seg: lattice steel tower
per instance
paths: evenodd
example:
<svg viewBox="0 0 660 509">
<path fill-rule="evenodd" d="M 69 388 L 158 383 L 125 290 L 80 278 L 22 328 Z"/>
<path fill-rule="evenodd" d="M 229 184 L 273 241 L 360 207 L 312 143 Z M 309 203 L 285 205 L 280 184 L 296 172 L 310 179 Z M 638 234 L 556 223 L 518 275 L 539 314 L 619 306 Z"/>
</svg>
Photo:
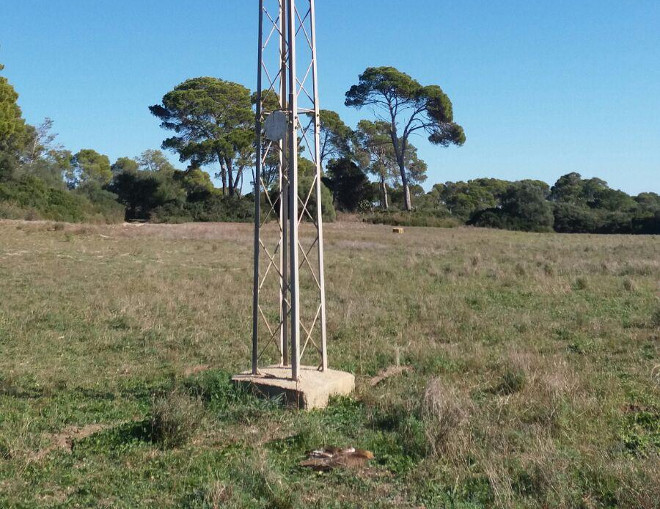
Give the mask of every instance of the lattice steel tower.
<svg viewBox="0 0 660 509">
<path fill-rule="evenodd" d="M 257 161 L 254 178 L 255 208 L 252 374 L 257 376 L 260 365 L 273 364 L 290 367 L 291 378 L 297 381 L 303 360 L 323 371 L 327 371 L 323 230 L 321 204 L 320 126 L 314 0 L 259 0 L 259 32 L 257 101 Z"/>
</svg>

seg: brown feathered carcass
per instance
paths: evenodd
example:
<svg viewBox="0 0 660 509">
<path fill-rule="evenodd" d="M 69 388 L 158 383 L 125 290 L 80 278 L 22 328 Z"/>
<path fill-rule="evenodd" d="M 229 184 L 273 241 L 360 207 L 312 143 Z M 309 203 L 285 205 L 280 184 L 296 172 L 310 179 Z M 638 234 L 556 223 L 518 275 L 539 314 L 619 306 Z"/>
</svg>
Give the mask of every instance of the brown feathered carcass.
<svg viewBox="0 0 660 509">
<path fill-rule="evenodd" d="M 347 448 L 329 447 L 312 451 L 308 453 L 308 459 L 301 462 L 301 466 L 312 469 L 316 471 L 329 471 L 336 468 L 359 468 L 364 466 L 370 460 L 374 459 L 374 454 L 370 451 L 351 447 Z"/>
</svg>

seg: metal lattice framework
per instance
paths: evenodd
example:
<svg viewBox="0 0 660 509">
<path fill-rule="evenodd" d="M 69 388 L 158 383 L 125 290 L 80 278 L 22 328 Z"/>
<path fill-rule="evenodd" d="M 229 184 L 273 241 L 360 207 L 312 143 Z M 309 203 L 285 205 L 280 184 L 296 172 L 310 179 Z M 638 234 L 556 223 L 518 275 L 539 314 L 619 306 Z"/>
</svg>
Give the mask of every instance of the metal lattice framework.
<svg viewBox="0 0 660 509">
<path fill-rule="evenodd" d="M 323 234 L 321 207 L 320 118 L 319 111 L 314 0 L 259 0 L 259 59 L 257 97 L 257 161 L 254 178 L 255 192 L 254 286 L 253 321 L 252 373 L 257 376 L 260 365 L 278 363 L 291 369 L 291 377 L 297 381 L 302 360 L 308 358 L 323 371 L 327 370 Z M 286 134 L 282 140 L 268 140 L 263 130 L 264 121 L 278 109 L 286 115 Z M 299 177 L 299 162 L 305 159 L 312 171 Z"/>
</svg>

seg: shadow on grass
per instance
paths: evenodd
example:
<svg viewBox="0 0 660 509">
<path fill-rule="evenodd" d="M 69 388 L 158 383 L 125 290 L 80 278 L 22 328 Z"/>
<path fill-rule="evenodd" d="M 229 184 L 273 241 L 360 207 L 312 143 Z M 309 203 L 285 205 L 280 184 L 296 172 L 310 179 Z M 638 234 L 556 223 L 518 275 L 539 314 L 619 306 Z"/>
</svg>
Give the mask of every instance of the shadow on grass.
<svg viewBox="0 0 660 509">
<path fill-rule="evenodd" d="M 38 399 L 44 396 L 44 392 L 43 388 L 31 387 L 22 387 L 15 384 L 10 381 L 4 380 L 0 380 L 0 396 L 6 396 L 18 399 Z"/>
<path fill-rule="evenodd" d="M 150 417 L 143 420 L 126 423 L 107 429 L 85 438 L 75 443 L 74 453 L 81 454 L 103 454 L 122 453 L 129 449 L 138 447 L 146 444 L 153 445 L 155 442 Z"/>
<path fill-rule="evenodd" d="M 206 409 L 214 414 L 216 418 L 224 422 L 249 424 L 275 412 L 284 412 L 283 406 L 280 398 L 267 399 L 259 396 L 248 388 L 233 384 L 229 374 L 221 371 L 208 371 L 193 376 L 183 381 L 183 388 L 193 397 L 199 398 L 203 402 Z"/>
</svg>

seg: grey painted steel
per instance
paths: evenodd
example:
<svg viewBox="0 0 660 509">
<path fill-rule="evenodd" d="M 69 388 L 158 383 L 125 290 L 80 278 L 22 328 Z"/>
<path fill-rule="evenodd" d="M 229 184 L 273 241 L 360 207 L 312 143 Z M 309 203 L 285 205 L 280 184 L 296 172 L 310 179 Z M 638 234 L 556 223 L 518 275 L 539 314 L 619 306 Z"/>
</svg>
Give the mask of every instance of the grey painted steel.
<svg viewBox="0 0 660 509">
<path fill-rule="evenodd" d="M 277 337 L 280 365 L 291 369 L 291 378 L 297 380 L 308 345 L 313 345 L 320 355 L 318 369 L 325 372 L 328 367 L 327 351 L 322 212 L 321 208 L 320 117 L 314 0 L 259 0 L 259 59 L 257 93 L 257 162 L 255 172 L 255 221 L 252 373 L 258 374 L 260 361 Z M 288 118 L 287 133 L 283 140 L 267 140 L 263 133 L 263 122 L 269 113 L 265 107 L 266 93 L 279 95 L 279 107 Z M 307 180 L 298 178 L 298 163 L 299 149 L 314 163 L 316 170 L 310 188 L 301 190 L 301 181 L 307 186 Z M 276 150 L 278 162 L 277 190 L 266 188 L 265 171 L 273 161 Z M 274 214 L 278 215 L 278 244 L 273 248 L 265 221 Z M 278 296 L 274 302 L 268 294 L 269 280 L 277 277 Z M 262 218 L 261 202 L 266 201 L 270 208 Z M 305 224 L 303 237 L 299 233 L 301 223 L 308 218 L 309 222 Z M 316 214 L 311 214 L 309 206 L 316 202 Z M 280 318 L 276 327 L 273 322 L 275 312 Z M 302 296 L 301 291 L 302 275 L 306 278 Z M 260 340 L 266 333 L 270 336 L 264 343 Z M 309 245 L 310 228 L 314 240 Z M 277 59 L 272 51 L 278 46 Z"/>
<path fill-rule="evenodd" d="M 288 128 L 288 120 L 285 114 L 280 111 L 275 111 L 266 118 L 263 125 L 265 137 L 272 141 L 280 141 L 285 139 Z"/>
<path fill-rule="evenodd" d="M 290 227 L 289 238 L 290 273 L 289 280 L 291 303 L 291 360 L 292 376 L 293 380 L 298 380 L 300 357 L 300 344 L 299 340 L 300 330 L 299 272 L 298 257 L 299 230 L 298 217 L 298 134 L 298 96 L 296 84 L 297 77 L 296 54 L 296 0 L 288 0 L 287 17 L 288 55 L 289 82 L 288 91 L 288 112 L 290 116 L 287 162 L 289 181 L 289 221 Z"/>
<path fill-rule="evenodd" d="M 262 168 L 261 161 L 261 134 L 262 108 L 262 75 L 261 70 L 263 55 L 263 0 L 259 0 L 259 7 L 260 12 L 259 21 L 258 52 L 257 104 L 256 105 L 256 131 L 258 133 L 258 142 L 256 146 L 256 162 L 254 179 L 255 215 L 254 248 L 255 255 L 254 260 L 253 315 L 252 362 L 252 375 L 258 374 L 258 357 L 259 307 L 260 263 L 259 250 L 260 252 L 260 236 L 261 214 L 260 200 L 261 198 L 260 177 Z"/>
<path fill-rule="evenodd" d="M 322 371 L 328 370 L 327 347 L 326 311 L 325 292 L 324 261 L 324 245 L 321 202 L 322 198 L 322 189 L 320 155 L 320 109 L 318 83 L 318 72 L 316 48 L 316 26 L 315 5 L 314 0 L 310 0 L 310 14 L 312 49 L 313 81 L 315 136 L 315 156 L 317 175 L 316 184 L 317 216 L 319 251 L 318 256 L 321 315 L 321 339 Z"/>
<path fill-rule="evenodd" d="M 280 220 L 280 292 L 279 296 L 280 302 L 280 358 L 282 366 L 289 366 L 289 349 L 288 318 L 289 308 L 287 299 L 288 291 L 288 250 L 287 246 L 288 228 L 288 180 L 285 174 L 287 161 L 285 155 L 285 149 L 288 143 L 288 132 L 284 139 L 279 144 L 279 158 Z M 278 0 L 280 12 L 279 16 L 280 38 L 280 79 L 279 102 L 281 111 L 286 111 L 287 75 L 287 49 L 288 45 L 287 38 L 286 7 L 283 0 Z"/>
</svg>

